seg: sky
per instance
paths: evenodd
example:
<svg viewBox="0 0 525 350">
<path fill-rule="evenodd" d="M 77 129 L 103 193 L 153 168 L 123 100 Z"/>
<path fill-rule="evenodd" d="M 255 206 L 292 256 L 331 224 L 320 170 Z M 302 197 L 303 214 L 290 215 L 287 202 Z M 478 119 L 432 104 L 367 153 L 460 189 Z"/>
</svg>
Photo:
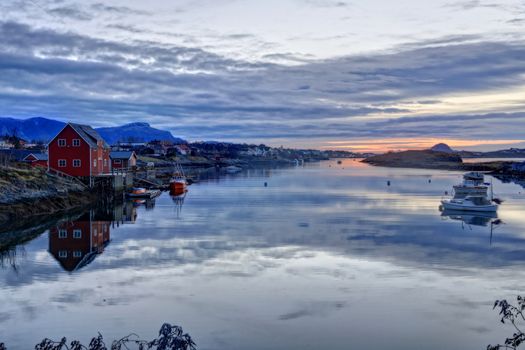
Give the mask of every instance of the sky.
<svg viewBox="0 0 525 350">
<path fill-rule="evenodd" d="M 86 123 L 96 127 L 120 125 L 131 122 L 145 122 L 189 140 L 217 140 L 266 144 L 274 146 L 371 151 L 425 148 L 442 141 L 460 149 L 489 150 L 525 146 L 525 1 L 439 0 L 434 1 L 338 0 L 147 0 L 106 1 L 94 0 L 1 0 L 0 5 L 0 116 L 20 118 L 41 117 Z"/>
</svg>

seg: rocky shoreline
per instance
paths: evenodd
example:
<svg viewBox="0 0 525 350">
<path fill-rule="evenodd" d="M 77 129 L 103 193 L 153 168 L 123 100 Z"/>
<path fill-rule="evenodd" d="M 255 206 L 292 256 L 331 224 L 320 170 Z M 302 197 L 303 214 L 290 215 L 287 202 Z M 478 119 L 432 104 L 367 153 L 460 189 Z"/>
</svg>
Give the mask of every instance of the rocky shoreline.
<svg viewBox="0 0 525 350">
<path fill-rule="evenodd" d="M 0 224 L 6 225 L 6 223 L 30 216 L 54 215 L 89 206 L 96 199 L 94 195 L 79 184 L 63 178 L 59 178 L 48 174 L 42 169 L 26 167 L 2 167 L 0 170 Z"/>
</svg>

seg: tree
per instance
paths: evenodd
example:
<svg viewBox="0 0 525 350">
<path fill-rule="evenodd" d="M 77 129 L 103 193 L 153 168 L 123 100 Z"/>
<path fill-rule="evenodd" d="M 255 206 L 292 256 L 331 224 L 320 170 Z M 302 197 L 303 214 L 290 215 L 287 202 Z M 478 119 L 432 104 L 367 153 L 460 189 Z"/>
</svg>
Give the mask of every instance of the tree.
<svg viewBox="0 0 525 350">
<path fill-rule="evenodd" d="M 131 334 L 118 340 L 113 341 L 110 348 L 107 347 L 100 332 L 97 337 L 92 338 L 91 342 L 86 346 L 75 340 L 68 345 L 67 339 L 65 337 L 58 341 L 54 341 L 47 338 L 35 346 L 35 350 L 115 350 L 130 349 L 130 345 L 140 350 L 150 349 L 161 350 L 196 350 L 196 345 L 188 333 L 183 333 L 182 327 L 171 325 L 165 322 L 160 329 L 158 338 L 151 341 L 142 340 L 135 334 Z M 0 350 L 7 350 L 6 346 L 0 342 Z"/>
<path fill-rule="evenodd" d="M 510 323 L 515 330 L 515 333 L 510 337 L 505 340 L 504 344 L 499 344 L 494 346 L 490 345 L 487 346 L 487 350 L 496 350 L 507 349 L 516 350 L 525 340 L 525 336 L 520 327 L 520 323 L 525 321 L 524 311 L 525 309 L 525 297 L 519 296 L 517 298 L 517 306 L 512 305 L 505 300 L 497 300 L 494 304 L 494 308 L 500 308 L 501 322 L 502 324 Z"/>
</svg>

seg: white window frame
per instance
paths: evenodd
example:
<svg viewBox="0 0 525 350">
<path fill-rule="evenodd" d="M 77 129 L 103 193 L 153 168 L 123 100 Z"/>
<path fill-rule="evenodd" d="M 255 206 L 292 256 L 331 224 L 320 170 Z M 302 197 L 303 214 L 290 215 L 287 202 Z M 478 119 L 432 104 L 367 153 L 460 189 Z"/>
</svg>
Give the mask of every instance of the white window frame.
<svg viewBox="0 0 525 350">
<path fill-rule="evenodd" d="M 59 159 L 58 162 L 58 166 L 59 168 L 63 168 L 67 167 L 67 160 L 65 159 Z"/>
<path fill-rule="evenodd" d="M 65 139 L 58 139 L 58 146 L 61 147 L 66 147 L 67 145 L 67 140 Z"/>
<path fill-rule="evenodd" d="M 68 254 L 67 251 L 62 250 L 58 252 L 59 258 L 67 258 Z"/>
<path fill-rule="evenodd" d="M 103 166 L 106 167 L 107 165 L 107 160 L 105 157 L 103 161 Z"/>
<path fill-rule="evenodd" d="M 75 147 L 80 147 L 81 143 L 81 140 L 79 139 L 73 139 L 72 142 L 72 146 Z"/>
<path fill-rule="evenodd" d="M 82 257 L 82 252 L 80 251 L 74 251 L 73 253 L 73 257 L 75 258 L 79 258 Z"/>
<path fill-rule="evenodd" d="M 67 238 L 67 230 L 63 229 L 59 229 L 58 233 L 58 237 L 61 239 L 63 239 Z"/>
<path fill-rule="evenodd" d="M 93 161 L 93 167 L 95 167 L 96 169 L 97 165 L 97 161 L 95 158 Z"/>
<path fill-rule="evenodd" d="M 79 159 L 74 159 L 73 162 L 73 167 L 78 168 L 82 167 L 81 166 L 81 160 Z M 79 163 L 76 163 L 77 162 Z"/>
<path fill-rule="evenodd" d="M 73 232 L 73 238 L 77 239 L 81 239 L 82 237 L 82 230 L 80 229 L 74 229 Z"/>
<path fill-rule="evenodd" d="M 120 165 L 122 164 L 122 160 L 120 159 L 115 159 L 114 162 L 117 166 L 117 164 Z"/>
</svg>

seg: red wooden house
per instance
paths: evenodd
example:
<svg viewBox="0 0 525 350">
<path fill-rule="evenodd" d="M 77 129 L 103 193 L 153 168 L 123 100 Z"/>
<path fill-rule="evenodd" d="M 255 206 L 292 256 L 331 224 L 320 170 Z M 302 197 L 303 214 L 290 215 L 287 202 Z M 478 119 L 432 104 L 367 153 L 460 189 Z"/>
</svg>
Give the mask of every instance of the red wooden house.
<svg viewBox="0 0 525 350">
<path fill-rule="evenodd" d="M 129 170 L 136 166 L 137 161 L 137 157 L 134 151 L 111 151 L 110 156 L 112 163 L 112 169 Z"/>
<path fill-rule="evenodd" d="M 69 123 L 48 143 L 48 169 L 52 169 L 76 177 L 89 178 L 111 172 L 110 151 L 110 147 L 91 126 Z"/>
<path fill-rule="evenodd" d="M 28 163 L 32 166 L 34 167 L 36 166 L 48 168 L 48 155 L 43 153 L 31 153 L 22 160 Z"/>
</svg>

